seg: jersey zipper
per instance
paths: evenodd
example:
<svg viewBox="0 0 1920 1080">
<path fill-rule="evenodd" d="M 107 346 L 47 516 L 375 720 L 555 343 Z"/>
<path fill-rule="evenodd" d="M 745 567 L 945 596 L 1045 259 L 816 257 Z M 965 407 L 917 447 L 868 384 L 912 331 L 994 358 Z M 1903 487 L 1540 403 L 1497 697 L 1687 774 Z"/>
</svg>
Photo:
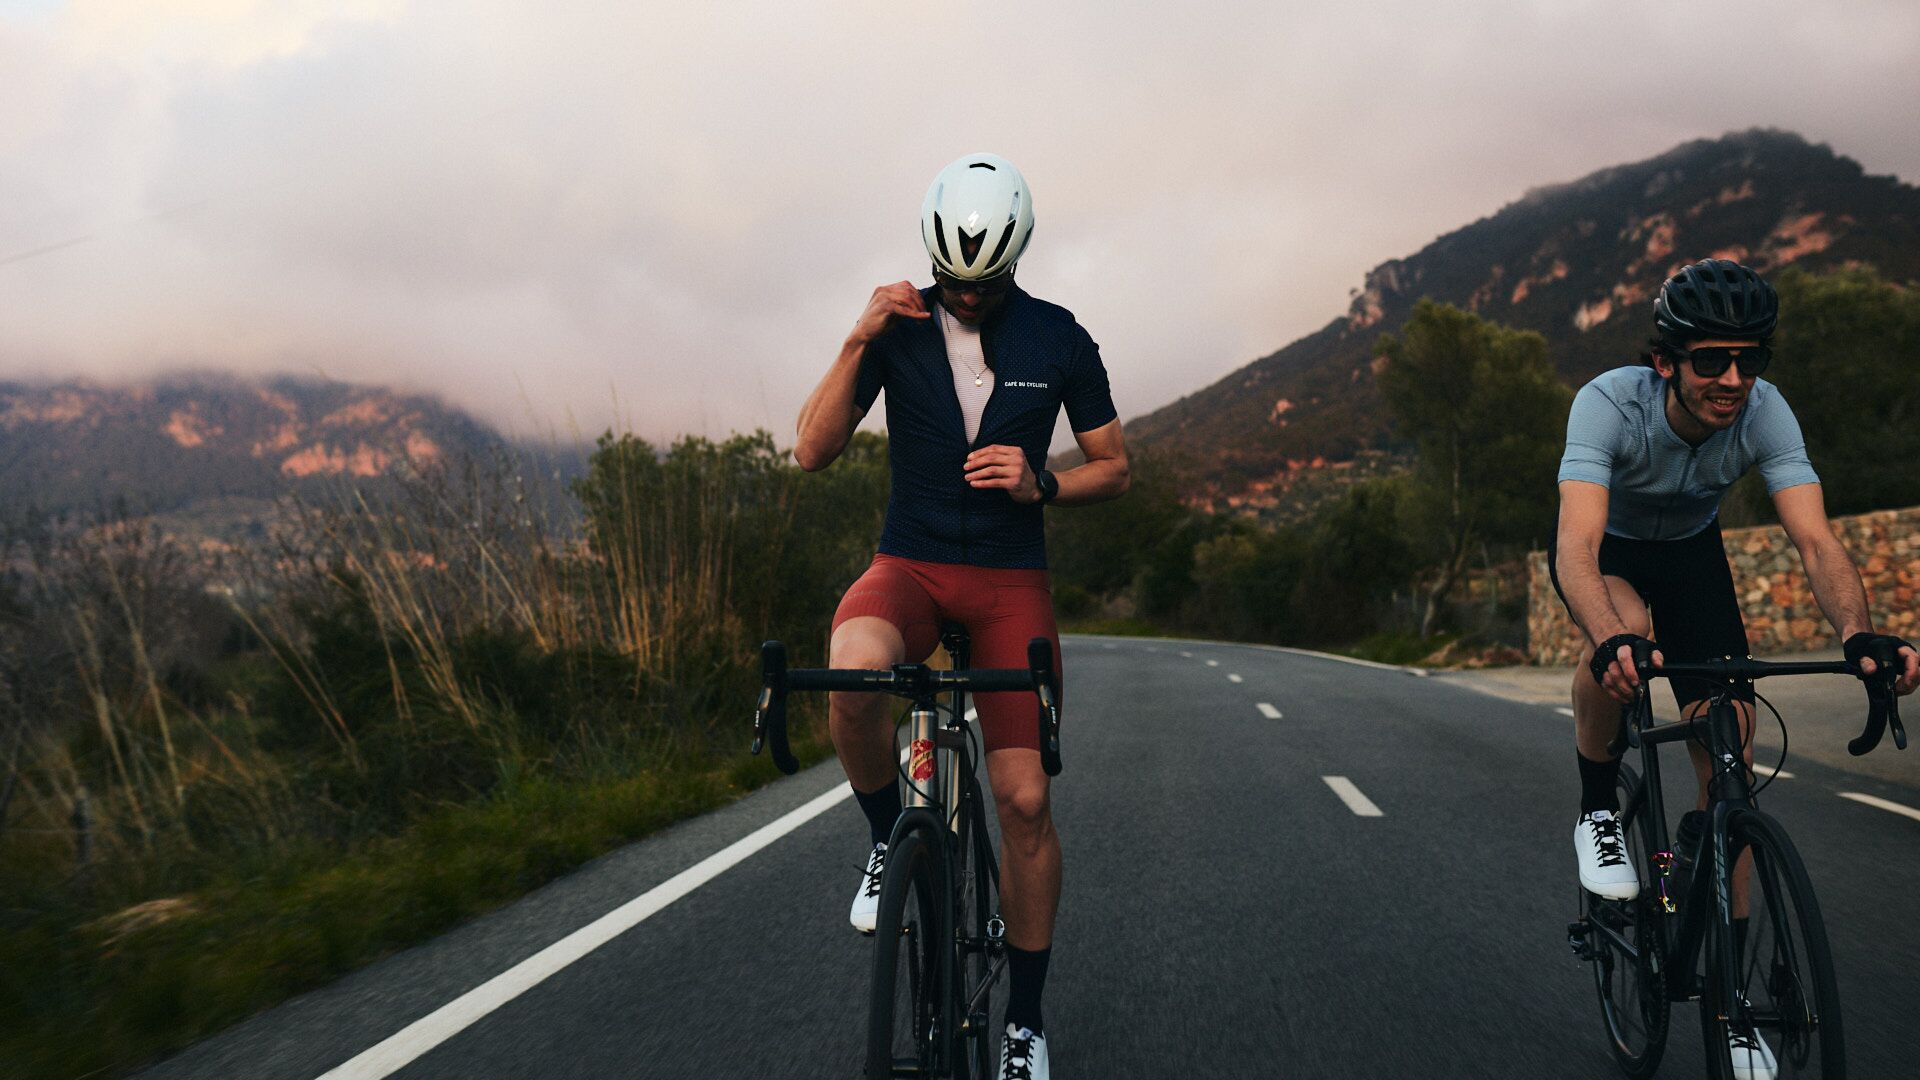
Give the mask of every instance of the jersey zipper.
<svg viewBox="0 0 1920 1080">
<path fill-rule="evenodd" d="M 1690 445 L 1688 454 L 1677 489 L 1669 497 L 1659 510 L 1656 518 L 1655 539 L 1666 539 L 1663 534 L 1664 518 L 1666 511 L 1672 506 L 1674 501 L 1685 493 L 1685 486 L 1689 479 L 1699 452 L 1699 447 Z"/>
</svg>

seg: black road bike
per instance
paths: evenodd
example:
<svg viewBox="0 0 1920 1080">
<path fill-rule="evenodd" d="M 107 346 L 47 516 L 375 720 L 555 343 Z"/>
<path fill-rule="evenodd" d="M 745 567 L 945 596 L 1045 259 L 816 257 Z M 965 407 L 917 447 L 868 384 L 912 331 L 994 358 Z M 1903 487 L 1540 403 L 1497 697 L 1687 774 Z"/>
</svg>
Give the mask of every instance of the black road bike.
<svg viewBox="0 0 1920 1080">
<path fill-rule="evenodd" d="M 1745 680 L 1800 674 L 1858 674 L 1846 661 L 1777 663 L 1740 659 L 1651 667 L 1650 649 L 1640 646 L 1634 656 L 1642 683 L 1638 700 L 1624 709 L 1614 756 L 1631 746 L 1641 751 L 1642 773 L 1622 764 L 1619 775 L 1621 837 L 1641 879 L 1639 895 L 1623 902 L 1581 891 L 1583 917 L 1568 926 L 1569 943 L 1580 960 L 1590 961 L 1613 1057 L 1628 1077 L 1647 1077 L 1655 1071 L 1666 1046 L 1670 1003 L 1698 1000 L 1710 1076 L 1720 1080 L 1736 1078 L 1730 1039 L 1765 1039 L 1782 1076 L 1844 1078 L 1845 1058 L 1841 1013 L 1828 940 L 1815 894 L 1799 854 L 1780 823 L 1757 808 L 1744 754 L 1734 688 Z M 1662 744 L 1704 739 L 1712 766 L 1708 808 L 1682 818 L 1679 843 L 1670 842 L 1657 753 Z M 1869 714 L 1865 731 L 1848 745 L 1854 756 L 1872 751 L 1890 726 L 1898 748 L 1907 746 L 1892 687 L 1900 665 L 1891 648 L 1872 653 L 1878 672 L 1868 680 Z M 1647 680 L 1653 677 L 1707 680 L 1716 688 L 1704 717 L 1654 725 Z M 1749 854 L 1747 925 L 1739 929 L 1734 916 L 1739 859 Z"/>
<path fill-rule="evenodd" d="M 991 993 L 1005 966 L 1004 926 L 998 912 L 999 872 L 976 768 L 981 755 L 965 719 L 967 693 L 1029 691 L 1038 695 L 1042 764 L 1049 777 L 1060 773 L 1058 700 L 1049 641 L 1037 637 L 1029 643 L 1027 669 L 969 669 L 966 632 L 950 625 L 941 633 L 955 670 L 937 670 L 922 664 L 899 664 L 888 670 L 787 669 L 784 645 L 768 641 L 763 647 L 763 687 L 756 712 L 753 753 L 769 746 L 776 765 L 789 775 L 798 769 L 786 733 L 786 694 L 790 691 L 884 692 L 909 699 L 907 747 L 901 757 L 905 808 L 890 834 L 880 889 L 865 1071 L 868 1077 L 989 1077 L 996 1051 L 990 1028 Z"/>
</svg>

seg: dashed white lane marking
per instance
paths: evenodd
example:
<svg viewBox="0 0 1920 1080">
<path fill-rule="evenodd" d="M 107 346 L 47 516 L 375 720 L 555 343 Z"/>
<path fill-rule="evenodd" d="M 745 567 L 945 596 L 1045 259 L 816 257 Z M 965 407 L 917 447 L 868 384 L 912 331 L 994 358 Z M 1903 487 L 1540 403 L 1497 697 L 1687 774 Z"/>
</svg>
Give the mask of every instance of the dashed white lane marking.
<svg viewBox="0 0 1920 1080">
<path fill-rule="evenodd" d="M 1779 769 L 1771 764 L 1757 763 L 1753 767 L 1755 774 L 1783 779 L 1795 779 L 1795 774 L 1790 771 Z"/>
<path fill-rule="evenodd" d="M 1232 682 L 1237 684 L 1243 682 L 1243 678 L 1238 674 L 1229 674 L 1228 679 Z"/>
<path fill-rule="evenodd" d="M 1363 817 L 1384 817 L 1383 811 L 1369 799 L 1345 776 L 1322 776 L 1323 780 L 1355 815 Z"/>
<path fill-rule="evenodd" d="M 1183 651 L 1178 654 L 1184 658 L 1193 658 L 1193 653 L 1189 651 Z"/>
<path fill-rule="evenodd" d="M 1269 703 L 1262 702 L 1257 704 L 1257 709 L 1268 719 L 1272 719 L 1277 720 L 1282 718 L 1282 712 Z"/>
<path fill-rule="evenodd" d="M 1556 707 L 1554 711 L 1562 716 L 1571 717 L 1575 715 L 1574 710 L 1568 707 Z"/>
<path fill-rule="evenodd" d="M 1219 667 L 1219 661 L 1215 659 L 1208 659 L 1206 662 L 1207 666 L 1212 667 Z"/>
<path fill-rule="evenodd" d="M 556 973 L 852 795 L 852 786 L 843 783 L 749 834 L 444 1005 L 322 1076 L 321 1080 L 379 1080 L 394 1073 Z"/>
<path fill-rule="evenodd" d="M 977 709 L 970 707 L 966 713 L 964 719 L 969 722 L 975 721 L 978 718 Z"/>
<path fill-rule="evenodd" d="M 1861 793 L 1851 792 L 1838 792 L 1840 797 L 1920 821 L 1920 810 L 1892 801 Z"/>
</svg>

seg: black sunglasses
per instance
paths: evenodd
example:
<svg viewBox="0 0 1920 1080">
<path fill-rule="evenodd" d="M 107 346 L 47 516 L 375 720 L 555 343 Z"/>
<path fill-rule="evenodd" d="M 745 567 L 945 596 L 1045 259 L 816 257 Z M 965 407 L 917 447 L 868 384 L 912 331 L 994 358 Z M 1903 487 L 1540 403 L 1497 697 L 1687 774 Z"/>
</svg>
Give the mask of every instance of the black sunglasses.
<svg viewBox="0 0 1920 1080">
<path fill-rule="evenodd" d="M 1702 378 L 1716 378 L 1722 375 L 1730 365 L 1737 365 L 1741 377 L 1755 377 L 1765 371 L 1771 361 L 1772 349 L 1763 344 L 1752 346 L 1723 346 L 1703 347 L 1690 350 L 1673 349 L 1671 355 L 1685 358 L 1691 365 L 1696 375 Z"/>
<path fill-rule="evenodd" d="M 999 295 L 1010 289 L 1013 284 L 1013 273 L 1003 273 L 990 278 L 971 281 L 959 279 L 945 273 L 936 267 L 933 271 L 935 282 L 943 289 L 953 293 L 974 293 L 984 297 Z"/>
</svg>

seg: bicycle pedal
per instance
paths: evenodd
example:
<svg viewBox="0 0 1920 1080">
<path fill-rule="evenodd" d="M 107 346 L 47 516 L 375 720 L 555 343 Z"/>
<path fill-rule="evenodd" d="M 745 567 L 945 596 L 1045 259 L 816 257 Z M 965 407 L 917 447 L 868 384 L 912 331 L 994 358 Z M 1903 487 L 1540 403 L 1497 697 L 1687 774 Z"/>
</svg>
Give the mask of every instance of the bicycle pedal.
<svg viewBox="0 0 1920 1080">
<path fill-rule="evenodd" d="M 1567 942 L 1578 960 L 1589 961 L 1594 958 L 1590 926 L 1585 918 L 1567 925 Z"/>
</svg>

